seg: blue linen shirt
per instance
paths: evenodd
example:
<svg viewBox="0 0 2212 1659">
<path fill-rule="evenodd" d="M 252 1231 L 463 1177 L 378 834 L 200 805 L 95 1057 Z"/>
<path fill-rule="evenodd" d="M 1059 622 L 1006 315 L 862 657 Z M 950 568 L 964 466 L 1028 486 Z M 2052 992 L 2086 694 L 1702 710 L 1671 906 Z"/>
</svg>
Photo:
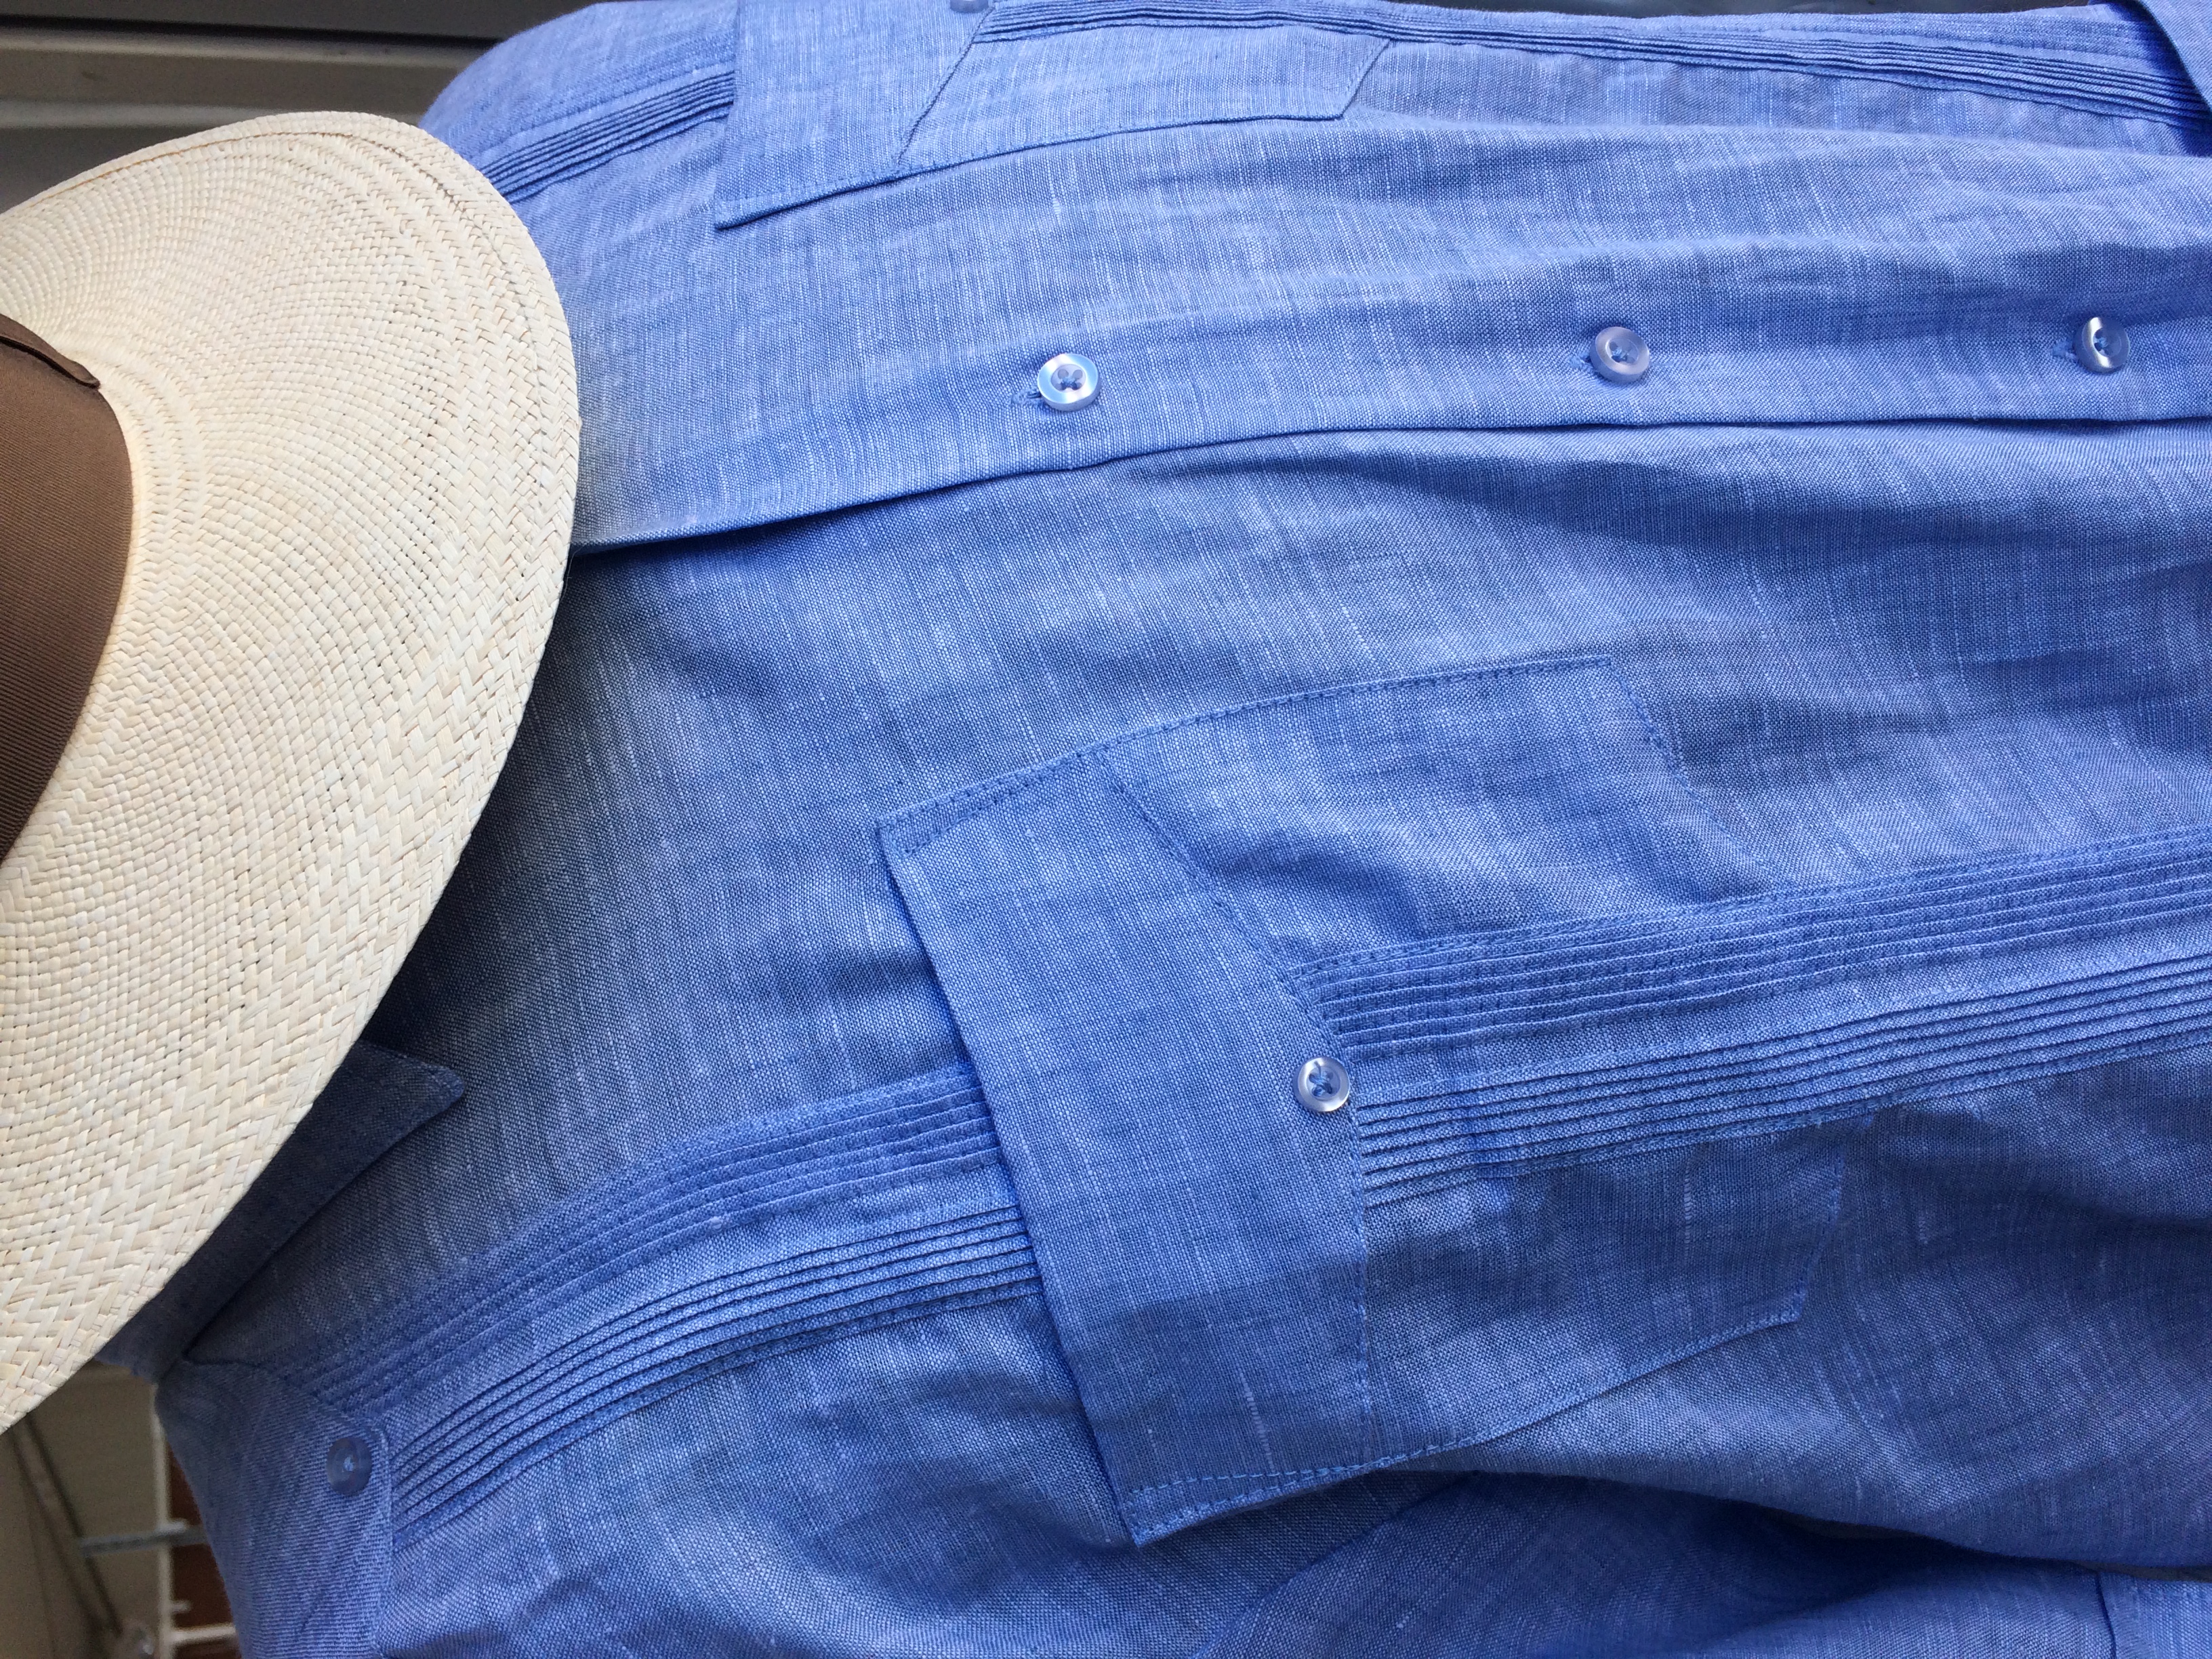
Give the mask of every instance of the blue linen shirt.
<svg viewBox="0 0 2212 1659">
<path fill-rule="evenodd" d="M 147 1373 L 208 1516 L 251 1655 L 2200 1654 L 2212 1649 L 2212 125 L 2203 18 L 2096 5 L 1998 15 L 1604 19 L 1332 0 L 645 0 L 587 10 L 491 53 L 429 118 L 515 202 L 550 264 L 577 338 L 586 447 L 569 589 L 514 756 L 447 895 L 359 1049 L 239 1212 L 109 1352 Z M 1035 376 L 1060 351 L 1097 365 L 1097 401 L 1055 412 Z M 1650 343 L 1643 380 L 1601 380 L 1589 343 L 1612 325 Z M 2126 368 L 2087 373 L 2070 342 L 2092 314 L 2125 327 Z M 1352 1079 L 1345 1110 L 1302 1107 L 1299 1068 L 1328 1055 Z"/>
</svg>

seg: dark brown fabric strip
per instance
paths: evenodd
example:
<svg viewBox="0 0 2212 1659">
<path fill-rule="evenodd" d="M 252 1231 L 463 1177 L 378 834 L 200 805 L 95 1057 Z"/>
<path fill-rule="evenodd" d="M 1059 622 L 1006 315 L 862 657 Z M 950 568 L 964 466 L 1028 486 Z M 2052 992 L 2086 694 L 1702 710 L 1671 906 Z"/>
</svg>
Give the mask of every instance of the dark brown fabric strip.
<svg viewBox="0 0 2212 1659">
<path fill-rule="evenodd" d="M 0 317 L 0 858 L 12 848 L 62 757 L 106 646 L 125 573 L 132 523 L 129 458 L 119 426 L 91 374 L 18 324 Z"/>
<path fill-rule="evenodd" d="M 0 315 L 0 343 L 35 356 L 86 387 L 97 388 L 99 382 L 90 371 L 74 360 L 64 356 L 41 337 L 13 319 Z"/>
</svg>

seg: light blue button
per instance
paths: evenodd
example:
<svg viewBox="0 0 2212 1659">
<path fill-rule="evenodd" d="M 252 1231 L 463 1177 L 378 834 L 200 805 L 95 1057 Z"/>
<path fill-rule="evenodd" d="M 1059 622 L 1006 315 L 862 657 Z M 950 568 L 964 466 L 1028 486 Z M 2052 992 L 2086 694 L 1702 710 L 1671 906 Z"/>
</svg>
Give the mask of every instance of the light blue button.
<svg viewBox="0 0 2212 1659">
<path fill-rule="evenodd" d="M 1058 410 L 1074 410 L 1089 405 L 1097 396 L 1098 373 L 1095 364 L 1086 358 L 1073 353 L 1061 353 L 1048 359 L 1041 368 L 1036 379 L 1038 391 L 1048 406 Z"/>
<path fill-rule="evenodd" d="M 2130 339 L 2124 327 L 2100 317 L 2091 317 L 2083 322 L 2076 332 L 2073 348 L 2075 356 L 2082 368 L 2094 374 L 2112 374 L 2124 368 L 2130 358 Z"/>
<path fill-rule="evenodd" d="M 1348 1103 L 1352 1087 L 1348 1072 L 1341 1063 L 1333 1058 L 1323 1056 L 1308 1060 L 1299 1072 L 1296 1091 L 1300 1103 L 1310 1111 L 1322 1114 L 1334 1113 Z"/>
<path fill-rule="evenodd" d="M 327 1454 L 327 1478 L 331 1489 L 341 1497 L 354 1497 L 367 1487 L 373 1472 L 373 1452 L 367 1440 L 348 1435 L 333 1440 Z"/>
<path fill-rule="evenodd" d="M 1592 340 L 1588 360 L 1599 377 L 1613 384 L 1629 385 L 1640 381 L 1648 373 L 1651 361 L 1650 349 L 1639 334 L 1626 326 L 1614 325 L 1600 330 Z"/>
</svg>

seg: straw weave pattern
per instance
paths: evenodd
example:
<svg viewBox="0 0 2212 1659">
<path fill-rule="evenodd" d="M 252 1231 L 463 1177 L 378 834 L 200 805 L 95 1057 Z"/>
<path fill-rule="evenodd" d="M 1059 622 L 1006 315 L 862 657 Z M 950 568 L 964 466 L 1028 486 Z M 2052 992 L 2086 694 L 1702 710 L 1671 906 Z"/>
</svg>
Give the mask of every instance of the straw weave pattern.
<svg viewBox="0 0 2212 1659">
<path fill-rule="evenodd" d="M 414 128 L 362 115 L 276 116 L 174 142 L 100 167 L 0 216 L 0 307 L 95 370 L 126 434 L 136 494 L 131 566 L 107 649 L 65 757 L 0 874 L 0 1423 L 11 1422 L 94 1352 L 204 1239 L 298 1121 L 364 1024 L 448 877 L 510 744 L 558 596 L 573 507 L 577 442 L 574 366 L 550 278 L 514 213 L 460 158 Z"/>
</svg>

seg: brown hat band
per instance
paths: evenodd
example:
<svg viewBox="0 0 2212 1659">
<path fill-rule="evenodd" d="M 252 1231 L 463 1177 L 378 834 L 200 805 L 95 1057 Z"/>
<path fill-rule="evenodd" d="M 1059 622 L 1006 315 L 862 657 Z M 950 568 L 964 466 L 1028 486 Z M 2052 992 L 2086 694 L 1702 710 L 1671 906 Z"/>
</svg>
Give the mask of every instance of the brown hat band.
<svg viewBox="0 0 2212 1659">
<path fill-rule="evenodd" d="M 131 526 L 131 487 L 127 451 L 119 425 L 90 373 L 20 325 L 0 316 L 0 858 L 11 848 L 57 768 L 85 702 L 113 621 L 127 562 Z"/>
</svg>

